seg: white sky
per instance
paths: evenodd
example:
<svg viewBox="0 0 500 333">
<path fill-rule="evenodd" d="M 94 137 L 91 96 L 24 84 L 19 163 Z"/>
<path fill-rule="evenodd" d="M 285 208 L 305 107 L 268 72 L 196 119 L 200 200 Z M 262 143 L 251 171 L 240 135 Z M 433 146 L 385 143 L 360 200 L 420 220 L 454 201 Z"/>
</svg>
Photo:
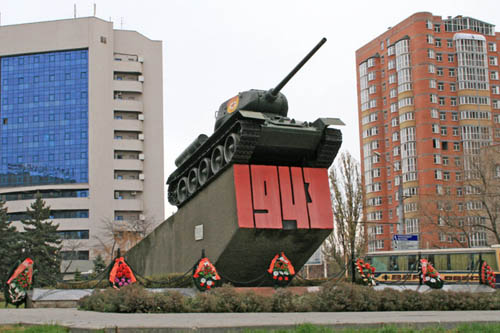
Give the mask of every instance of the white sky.
<svg viewBox="0 0 500 333">
<path fill-rule="evenodd" d="M 329 40 L 282 91 L 287 96 L 289 104 L 289 116 L 299 120 L 313 121 L 319 117 L 339 117 L 347 124 L 342 129 L 344 140 L 342 149 L 347 150 L 359 160 L 359 141 L 357 111 L 355 51 L 368 42 L 415 12 L 426 11 L 442 17 L 461 15 L 468 16 L 500 26 L 500 4 L 497 0 L 457 1 L 433 0 L 408 1 L 248 0 L 106 0 L 0 0 L 1 25 L 7 25 L 50 20 L 72 18 L 75 2 L 78 17 L 93 16 L 93 4 L 97 3 L 97 17 L 113 21 L 115 29 L 136 30 L 151 39 L 163 41 L 164 72 L 165 152 L 165 178 L 175 170 L 174 160 L 199 133 L 212 134 L 214 124 L 214 113 L 222 102 L 245 90 L 252 89 L 268 89 L 276 85 L 323 36 Z M 167 204 L 167 216 L 175 209 Z"/>
</svg>

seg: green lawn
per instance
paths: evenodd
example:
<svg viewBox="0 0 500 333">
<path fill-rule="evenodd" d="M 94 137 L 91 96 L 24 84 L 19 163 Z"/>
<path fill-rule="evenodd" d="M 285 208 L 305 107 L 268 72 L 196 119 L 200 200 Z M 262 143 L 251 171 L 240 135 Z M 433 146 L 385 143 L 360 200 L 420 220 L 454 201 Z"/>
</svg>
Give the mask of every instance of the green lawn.
<svg viewBox="0 0 500 333">
<path fill-rule="evenodd" d="M 0 333 L 15 333 L 19 332 L 28 333 L 64 333 L 69 332 L 69 329 L 60 326 L 54 325 L 44 325 L 30 326 L 12 325 L 7 326 L 0 326 Z"/>
<path fill-rule="evenodd" d="M 333 329 L 309 324 L 299 325 L 295 329 L 285 330 L 246 330 L 245 333 L 270 333 L 268 332 L 277 333 L 329 333 L 333 332 L 338 333 L 411 333 L 415 332 L 430 333 L 500 333 L 500 324 L 478 324 L 475 323 L 471 324 L 462 324 L 452 329 L 448 329 L 438 326 L 431 326 L 426 328 L 420 329 L 409 327 L 399 327 L 391 325 L 385 326 L 381 328 L 361 328 L 357 329 L 353 328 L 349 329 Z"/>
</svg>

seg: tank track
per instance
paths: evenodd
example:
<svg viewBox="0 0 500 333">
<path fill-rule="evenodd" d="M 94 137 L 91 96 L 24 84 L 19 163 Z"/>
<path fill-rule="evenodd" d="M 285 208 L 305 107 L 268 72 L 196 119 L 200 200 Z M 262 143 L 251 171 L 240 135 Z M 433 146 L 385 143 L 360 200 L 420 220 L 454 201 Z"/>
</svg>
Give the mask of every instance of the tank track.
<svg viewBox="0 0 500 333">
<path fill-rule="evenodd" d="M 342 141 L 342 134 L 340 130 L 331 128 L 326 128 L 322 139 L 317 151 L 316 155 L 316 159 L 310 165 L 311 167 L 322 168 L 329 168 L 333 162 L 340 148 Z"/>
<path fill-rule="evenodd" d="M 221 135 L 219 139 L 204 147 L 199 147 L 204 151 L 195 160 L 187 161 L 186 166 L 181 166 L 184 170 L 180 173 L 169 183 L 168 192 L 168 199 L 171 204 L 181 207 L 205 187 L 222 172 L 234 163 L 240 163 L 245 164 L 249 162 L 256 146 L 260 135 L 260 122 L 244 120 L 237 121 Z M 208 157 L 209 159 L 213 149 L 218 145 L 224 145 L 225 138 L 232 133 L 236 133 L 239 134 L 239 142 L 230 163 L 225 163 L 219 171 L 215 174 L 211 173 L 205 184 L 199 186 L 194 193 L 189 195 L 187 199 L 180 203 L 177 202 L 177 196 L 176 192 L 178 181 L 187 175 L 187 174 L 193 167 L 197 167 L 202 158 Z"/>
</svg>

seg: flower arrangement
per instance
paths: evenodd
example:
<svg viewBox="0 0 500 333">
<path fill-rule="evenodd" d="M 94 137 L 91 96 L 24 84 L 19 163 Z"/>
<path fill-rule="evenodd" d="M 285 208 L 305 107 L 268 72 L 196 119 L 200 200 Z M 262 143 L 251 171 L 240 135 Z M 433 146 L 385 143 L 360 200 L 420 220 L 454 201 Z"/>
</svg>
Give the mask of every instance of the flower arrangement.
<svg viewBox="0 0 500 333">
<path fill-rule="evenodd" d="M 126 286 L 136 282 L 136 279 L 131 269 L 125 261 L 123 257 L 118 257 L 120 258 L 115 259 L 115 262 L 110 272 L 109 279 L 110 282 L 113 287 L 114 288 L 118 289 L 124 286 Z"/>
<path fill-rule="evenodd" d="M 422 282 L 431 288 L 436 289 L 440 289 L 444 286 L 444 282 L 439 273 L 428 261 L 427 259 L 420 259 L 419 264 L 419 274 Z"/>
<path fill-rule="evenodd" d="M 483 284 L 488 285 L 493 288 L 495 288 L 496 280 L 495 274 L 494 273 L 492 269 L 487 263 L 486 261 L 482 261 L 480 272 L 479 277 L 480 275 L 480 284 Z"/>
<path fill-rule="evenodd" d="M 219 286 L 221 279 L 216 270 L 214 266 L 207 257 L 201 259 L 195 267 L 193 275 L 193 279 L 196 286 L 198 290 L 203 291 Z"/>
<path fill-rule="evenodd" d="M 33 276 L 33 259 L 27 258 L 20 264 L 17 267 L 13 272 L 7 282 L 7 288 L 5 288 L 5 296 L 6 302 L 18 306 L 26 301 L 27 291 L 32 288 Z"/>
<path fill-rule="evenodd" d="M 371 286 L 375 286 L 376 282 L 374 278 L 375 269 L 376 268 L 372 266 L 367 262 L 365 263 L 362 259 L 358 258 L 356 261 L 355 266 L 363 281 L 365 285 Z"/>
<path fill-rule="evenodd" d="M 294 268 L 289 259 L 285 256 L 283 252 L 280 254 L 276 254 L 276 255 L 271 262 L 268 271 L 271 275 L 276 284 L 281 285 L 287 285 L 291 280 L 295 274 Z"/>
</svg>

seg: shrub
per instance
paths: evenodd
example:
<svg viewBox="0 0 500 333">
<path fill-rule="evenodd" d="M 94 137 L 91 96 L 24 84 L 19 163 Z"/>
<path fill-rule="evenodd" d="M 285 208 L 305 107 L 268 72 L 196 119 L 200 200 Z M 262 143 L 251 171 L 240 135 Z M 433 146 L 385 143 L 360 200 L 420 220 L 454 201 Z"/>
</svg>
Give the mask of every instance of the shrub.
<svg viewBox="0 0 500 333">
<path fill-rule="evenodd" d="M 326 311 L 330 312 L 351 311 L 418 311 L 433 310 L 437 311 L 452 310 L 500 310 L 500 290 L 490 293 L 449 292 L 441 290 L 431 290 L 421 293 L 411 290 L 398 291 L 393 289 L 375 290 L 369 287 L 342 283 L 337 285 L 331 282 L 325 284 L 318 293 L 307 293 L 303 295 L 293 295 L 287 288 L 280 288 L 270 297 L 258 295 L 253 292 L 238 293 L 233 287 L 226 285 L 203 293 L 199 293 L 192 297 L 187 297 L 175 291 L 169 291 L 162 293 L 151 292 L 136 284 L 124 287 L 119 290 L 109 288 L 102 291 L 98 290 L 78 301 L 81 309 L 105 312 L 122 312 L 131 313 L 138 312 L 167 313 L 190 312 L 289 312 Z"/>
</svg>

